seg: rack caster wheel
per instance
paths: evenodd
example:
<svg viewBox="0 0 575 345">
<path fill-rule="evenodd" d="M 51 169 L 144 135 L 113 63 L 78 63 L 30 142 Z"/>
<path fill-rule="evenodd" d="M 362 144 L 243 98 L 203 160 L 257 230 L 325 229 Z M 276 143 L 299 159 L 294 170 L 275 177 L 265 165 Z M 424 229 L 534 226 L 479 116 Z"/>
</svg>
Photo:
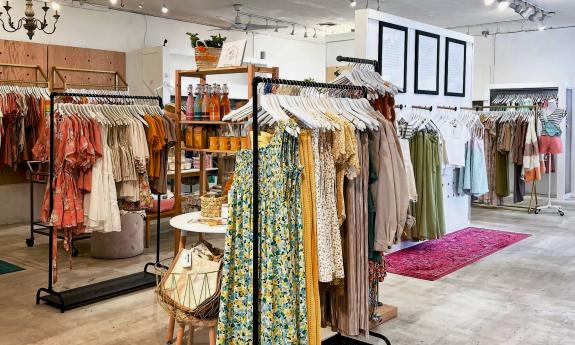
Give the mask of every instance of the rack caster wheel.
<svg viewBox="0 0 575 345">
<path fill-rule="evenodd" d="M 27 237 L 26 242 L 27 247 L 33 247 L 34 245 L 34 238 L 28 238 Z"/>
<path fill-rule="evenodd" d="M 560 210 L 561 211 L 558 211 L 560 215 L 560 216 L 564 216 L 566 214 L 564 212 Z"/>
<path fill-rule="evenodd" d="M 536 214 L 540 214 L 541 210 L 539 209 L 535 209 L 534 213 Z"/>
<path fill-rule="evenodd" d="M 74 247 L 72 249 L 71 256 L 73 257 L 77 257 L 79 254 L 78 249 Z"/>
</svg>

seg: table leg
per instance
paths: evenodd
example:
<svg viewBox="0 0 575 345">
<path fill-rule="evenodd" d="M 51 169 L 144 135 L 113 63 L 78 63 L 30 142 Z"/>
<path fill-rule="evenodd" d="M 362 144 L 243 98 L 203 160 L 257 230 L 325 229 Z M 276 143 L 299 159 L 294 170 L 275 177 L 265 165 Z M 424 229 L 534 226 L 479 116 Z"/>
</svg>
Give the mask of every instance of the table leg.
<svg viewBox="0 0 575 345">
<path fill-rule="evenodd" d="M 174 329 L 175 323 L 175 318 L 171 315 L 169 318 L 167 334 L 166 339 L 167 342 L 171 342 L 173 338 Z M 186 245 L 187 237 L 179 230 L 176 232 L 180 233 L 178 246 L 177 253 L 178 253 L 183 249 L 184 249 Z"/>
</svg>

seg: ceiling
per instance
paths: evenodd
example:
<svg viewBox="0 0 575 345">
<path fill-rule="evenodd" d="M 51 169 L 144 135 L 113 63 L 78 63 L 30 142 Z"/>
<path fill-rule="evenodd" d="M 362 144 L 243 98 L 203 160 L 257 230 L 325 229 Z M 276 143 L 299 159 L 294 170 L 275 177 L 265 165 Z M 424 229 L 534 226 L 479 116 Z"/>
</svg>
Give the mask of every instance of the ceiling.
<svg viewBox="0 0 575 345">
<path fill-rule="evenodd" d="M 225 17 L 233 20 L 235 13 L 232 5 L 239 2 L 243 4 L 242 11 L 299 23 L 311 28 L 322 22 L 332 22 L 338 24 L 327 32 L 349 32 L 353 27 L 354 9 L 349 6 L 349 0 L 208 0 L 165 0 L 169 11 L 166 15 L 160 11 L 164 0 L 143 0 L 142 9 L 138 7 L 141 0 L 123 0 L 125 10 L 215 26 L 225 27 L 230 25 L 217 17 Z M 522 18 L 510 9 L 499 11 L 495 5 L 486 8 L 482 0 L 381 0 L 381 11 L 446 28 L 460 27 L 495 22 L 518 20 Z M 575 24 L 575 0 L 529 0 L 545 9 L 558 12 L 545 24 L 549 26 L 562 26 Z M 88 3 L 111 6 L 109 0 L 87 0 Z M 356 9 L 365 8 L 367 0 L 357 0 Z M 377 9 L 377 0 L 369 0 L 370 8 Z M 525 21 L 526 28 L 534 26 L 529 22 Z M 120 8 L 120 0 L 114 7 Z"/>
</svg>

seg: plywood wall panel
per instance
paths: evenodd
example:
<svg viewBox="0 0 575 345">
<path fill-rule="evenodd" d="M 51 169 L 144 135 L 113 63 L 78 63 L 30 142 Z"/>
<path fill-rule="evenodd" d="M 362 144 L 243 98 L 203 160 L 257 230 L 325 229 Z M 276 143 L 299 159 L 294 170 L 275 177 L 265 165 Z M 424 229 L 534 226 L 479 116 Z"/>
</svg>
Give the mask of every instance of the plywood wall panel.
<svg viewBox="0 0 575 345">
<path fill-rule="evenodd" d="M 47 53 L 47 45 L 35 43 L 27 42 L 4 40 L 0 40 L 0 63 L 7 63 L 25 65 L 39 65 L 46 73 L 48 64 Z M 8 67 L 0 66 L 0 80 L 21 80 L 32 81 L 36 80 L 36 75 L 34 69 L 15 67 Z"/>
<path fill-rule="evenodd" d="M 110 71 L 118 71 L 123 78 L 126 74 L 126 54 L 122 52 L 109 51 L 94 49 L 49 45 L 48 48 L 48 67 L 51 74 L 52 67 L 58 67 Z M 114 76 L 110 75 L 95 73 L 64 71 L 62 73 L 68 83 L 84 83 L 114 85 Z M 62 87 L 61 82 L 59 85 L 59 80 L 55 79 L 55 87 Z"/>
</svg>

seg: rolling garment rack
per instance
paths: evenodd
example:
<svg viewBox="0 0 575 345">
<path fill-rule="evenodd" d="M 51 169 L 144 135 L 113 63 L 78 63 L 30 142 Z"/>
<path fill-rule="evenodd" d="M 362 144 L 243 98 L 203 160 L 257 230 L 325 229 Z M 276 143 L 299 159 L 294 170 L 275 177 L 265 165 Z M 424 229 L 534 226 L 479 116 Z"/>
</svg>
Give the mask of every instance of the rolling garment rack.
<svg viewBox="0 0 575 345">
<path fill-rule="evenodd" d="M 61 313 L 67 310 L 119 296 L 140 290 L 156 286 L 156 274 L 147 272 L 149 266 L 160 267 L 160 222 L 157 221 L 156 254 L 155 262 L 146 263 L 143 271 L 96 283 L 82 286 L 64 291 L 54 291 L 52 266 L 53 254 L 53 234 L 55 230 L 53 226 L 48 225 L 49 231 L 48 283 L 48 287 L 38 289 L 36 295 L 36 305 L 42 301 L 50 306 L 60 309 Z M 48 178 L 50 198 L 49 197 L 50 215 L 54 206 L 54 191 L 53 187 L 54 167 L 54 111 L 55 99 L 62 96 L 94 98 L 136 100 L 156 100 L 161 108 L 163 108 L 162 98 L 151 96 L 137 96 L 110 94 L 97 95 L 84 93 L 51 92 L 50 97 L 50 154 Z M 161 195 L 158 195 L 158 203 L 157 212 L 160 213 Z"/>
<path fill-rule="evenodd" d="M 257 276 L 259 271 L 259 236 L 258 232 L 259 212 L 259 188 L 258 184 L 259 180 L 258 123 L 258 87 L 261 83 L 319 88 L 324 89 L 355 90 L 363 92 L 363 96 L 367 97 L 367 88 L 363 86 L 340 85 L 336 84 L 310 82 L 295 80 L 291 80 L 267 78 L 256 76 L 252 82 L 252 97 L 253 107 L 252 119 L 253 161 L 252 171 L 253 193 L 252 203 L 254 206 L 252 211 L 253 241 L 253 269 L 254 275 L 252 284 L 253 288 L 253 329 L 252 337 L 254 345 L 259 344 L 259 318 L 260 314 L 258 296 L 259 298 L 259 281 Z M 322 343 L 326 344 L 370 344 L 365 342 L 346 337 L 338 333 L 333 337 Z M 384 340 L 386 344 L 391 345 L 389 340 L 384 335 L 370 331 L 369 335 Z"/>
<path fill-rule="evenodd" d="M 485 208 L 497 208 L 513 210 L 527 210 L 528 213 L 539 213 L 535 211 L 538 209 L 538 201 L 537 190 L 535 181 L 533 181 L 531 190 L 529 206 L 511 205 L 502 204 L 497 206 L 473 202 L 472 203 L 473 206 Z M 537 119 L 538 111 L 539 109 L 537 105 L 529 106 L 484 106 L 462 107 L 459 109 L 463 110 L 470 110 L 478 112 L 483 109 L 494 109 L 498 110 L 513 109 L 527 109 L 534 110 L 536 119 Z"/>
</svg>

